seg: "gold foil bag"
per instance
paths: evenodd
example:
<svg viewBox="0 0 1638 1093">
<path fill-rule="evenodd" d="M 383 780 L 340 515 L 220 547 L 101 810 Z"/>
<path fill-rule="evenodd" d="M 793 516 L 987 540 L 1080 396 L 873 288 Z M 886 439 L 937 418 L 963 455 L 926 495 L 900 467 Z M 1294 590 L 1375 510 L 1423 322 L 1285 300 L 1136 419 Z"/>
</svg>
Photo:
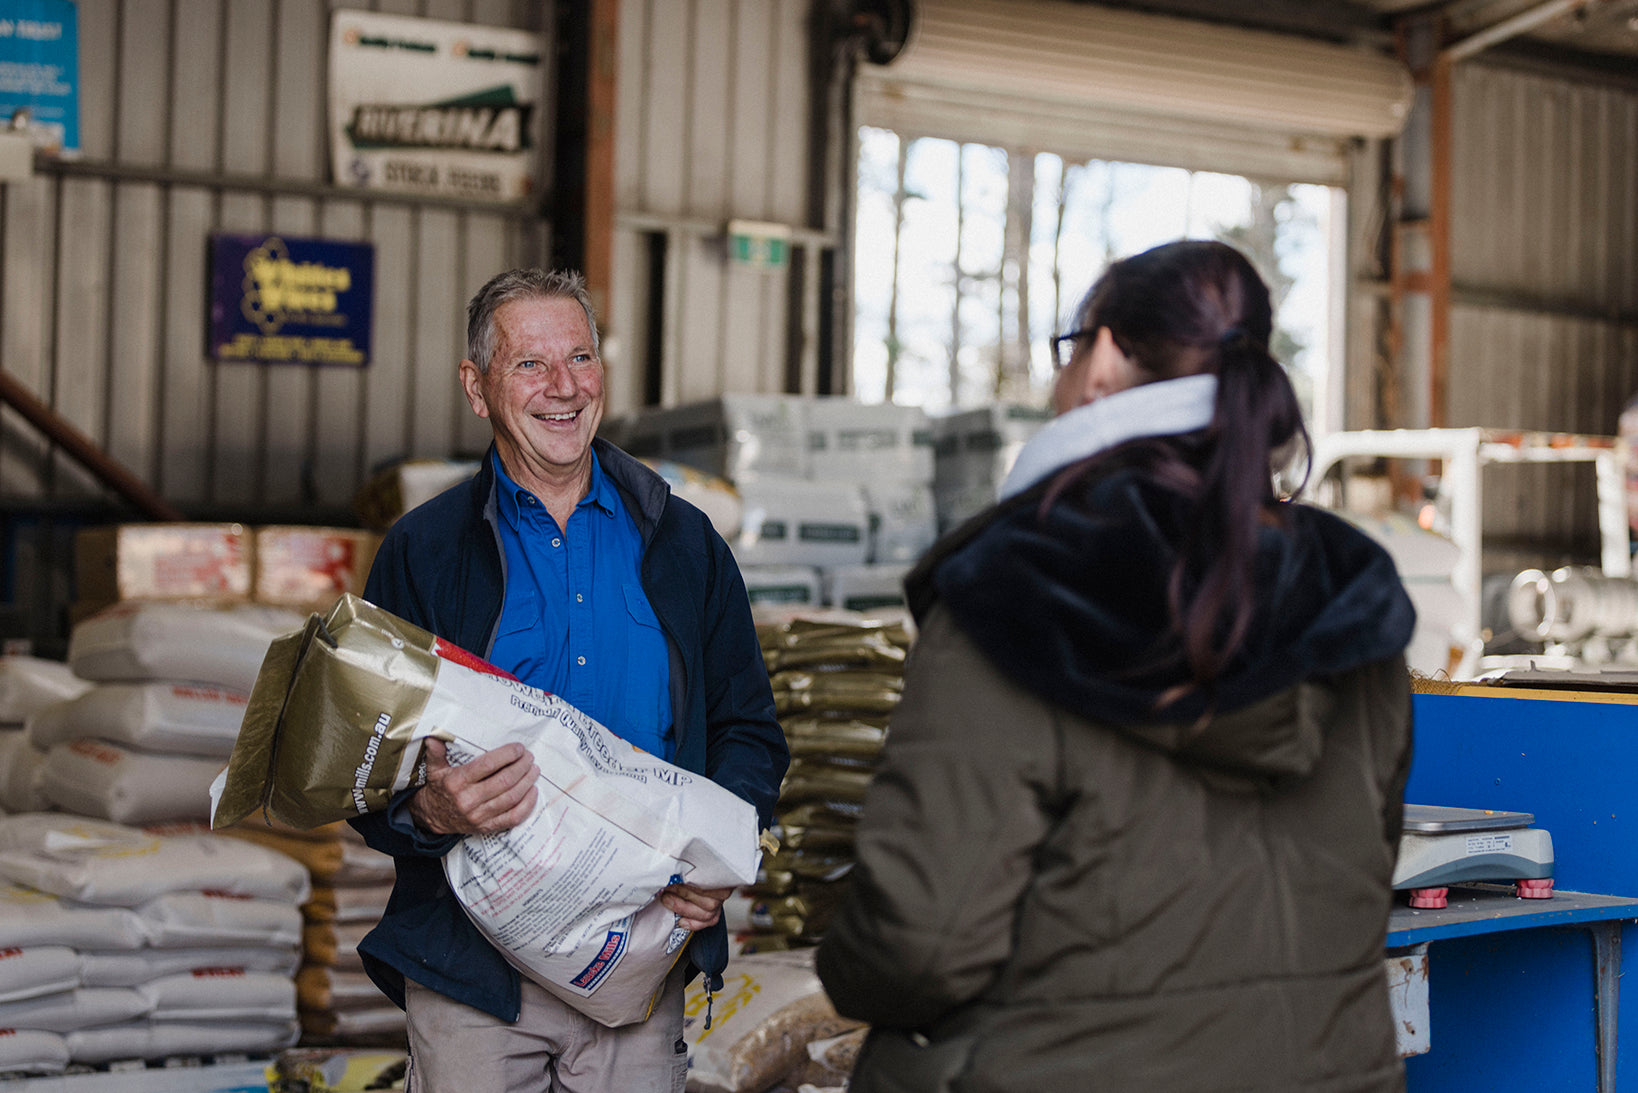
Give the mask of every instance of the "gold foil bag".
<svg viewBox="0 0 1638 1093">
<path fill-rule="evenodd" d="M 276 821 L 304 830 L 386 807 L 394 793 L 409 786 L 419 758 L 423 732 L 420 719 L 441 653 L 453 660 L 471 660 L 449 644 L 352 594 L 343 594 L 325 615 L 311 614 L 303 630 L 273 640 L 258 673 L 229 763 L 213 789 L 212 827 L 229 827 L 259 811 L 268 822 Z"/>
</svg>

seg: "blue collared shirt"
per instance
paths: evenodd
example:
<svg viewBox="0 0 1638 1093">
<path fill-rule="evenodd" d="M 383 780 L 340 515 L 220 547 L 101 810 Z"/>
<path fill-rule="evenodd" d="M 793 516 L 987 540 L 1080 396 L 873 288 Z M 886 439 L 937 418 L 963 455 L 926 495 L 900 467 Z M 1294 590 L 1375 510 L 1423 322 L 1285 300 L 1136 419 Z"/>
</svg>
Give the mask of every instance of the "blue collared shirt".
<svg viewBox="0 0 1638 1093">
<path fill-rule="evenodd" d="M 558 695 L 634 745 L 669 760 L 674 750 L 669 692 L 669 660 L 665 637 L 639 580 L 642 540 L 634 520 L 593 454 L 590 488 L 561 531 L 541 500 L 509 478 L 496 453 L 496 492 L 506 567 L 505 596 L 490 660 L 529 684 Z"/>
</svg>

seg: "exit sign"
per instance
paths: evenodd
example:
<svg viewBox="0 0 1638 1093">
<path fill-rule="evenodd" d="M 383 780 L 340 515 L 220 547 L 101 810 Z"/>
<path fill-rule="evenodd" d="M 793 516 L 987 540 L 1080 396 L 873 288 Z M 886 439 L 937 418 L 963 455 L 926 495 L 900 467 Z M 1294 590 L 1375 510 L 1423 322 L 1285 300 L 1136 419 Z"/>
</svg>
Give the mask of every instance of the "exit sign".
<svg viewBox="0 0 1638 1093">
<path fill-rule="evenodd" d="M 762 269 L 786 268 L 790 259 L 790 227 L 781 224 L 735 220 L 728 222 L 727 229 L 729 258 L 734 263 Z"/>
</svg>

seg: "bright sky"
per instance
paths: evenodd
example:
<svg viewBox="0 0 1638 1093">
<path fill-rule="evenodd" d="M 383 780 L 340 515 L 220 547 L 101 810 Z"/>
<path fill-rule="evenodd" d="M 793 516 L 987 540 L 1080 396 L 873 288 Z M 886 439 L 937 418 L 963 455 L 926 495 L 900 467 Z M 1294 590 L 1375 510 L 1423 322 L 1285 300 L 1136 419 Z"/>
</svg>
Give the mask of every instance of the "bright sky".
<svg viewBox="0 0 1638 1093">
<path fill-rule="evenodd" d="M 950 408 L 949 347 L 952 342 L 952 267 L 958 235 L 957 158 L 959 153 L 964 212 L 959 231 L 962 267 L 969 277 L 959 314 L 961 384 L 953 403 L 966 407 L 987 402 L 989 377 L 1004 321 L 1015 327 L 1014 302 L 1004 300 L 995 272 L 1002 263 L 1008 164 L 1003 150 L 924 138 L 911 144 L 906 166 L 906 188 L 922 198 L 907 202 L 900 239 L 897 325 L 900 342 L 895 401 L 936 411 Z M 1123 163 L 1072 164 L 1060 259 L 1064 298 L 1055 302 L 1051 275 L 1057 195 L 1065 165 L 1057 155 L 1036 156 L 1034 232 L 1029 275 L 1032 375 L 1044 401 L 1050 377 L 1046 343 L 1111 257 L 1121 257 L 1173 239 L 1205 236 L 1249 220 L 1251 184 L 1242 177 Z M 893 273 L 893 202 L 898 136 L 885 130 L 863 128 L 856 233 L 854 391 L 863 402 L 884 401 L 887 355 L 885 343 Z M 1276 246 L 1283 272 L 1296 280 L 1276 320 L 1305 347 L 1288 364 L 1294 372 L 1317 376 L 1325 371 L 1328 342 L 1328 247 L 1331 192 L 1323 186 L 1296 185 L 1290 213 L 1280 227 Z"/>
</svg>

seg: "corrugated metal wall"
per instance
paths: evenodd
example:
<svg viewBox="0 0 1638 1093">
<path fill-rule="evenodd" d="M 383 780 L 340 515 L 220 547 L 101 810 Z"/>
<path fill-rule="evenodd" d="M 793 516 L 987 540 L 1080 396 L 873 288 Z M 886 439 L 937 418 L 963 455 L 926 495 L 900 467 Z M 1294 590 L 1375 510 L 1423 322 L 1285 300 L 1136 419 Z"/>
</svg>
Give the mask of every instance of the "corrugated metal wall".
<svg viewBox="0 0 1638 1093">
<path fill-rule="evenodd" d="M 1453 81 L 1452 305 L 1449 370 L 1448 424 L 1613 435 L 1623 404 L 1638 393 L 1638 84 L 1595 83 L 1471 62 L 1457 67 Z M 1590 466 L 1568 468 L 1494 466 L 1485 473 L 1487 570 L 1597 559 L 1597 522 Z"/>
<path fill-rule="evenodd" d="M 540 0 L 79 0 L 81 158 L 0 188 L 0 360 L 9 374 L 190 518 L 351 523 L 353 496 L 374 468 L 397 459 L 479 452 L 490 434 L 461 398 L 455 368 L 464 353 L 464 302 L 494 272 L 548 255 L 549 223 L 514 211 L 335 191 L 327 185 L 327 46 L 332 9 L 350 8 L 550 32 L 553 4 Z M 622 0 L 617 107 L 618 232 L 614 289 L 605 305 L 610 413 L 736 391 L 779 391 L 795 380 L 813 389 L 818 347 L 820 258 L 831 237 L 810 229 L 810 0 Z M 205 352 L 207 241 L 213 231 L 278 233 L 372 242 L 376 248 L 373 360 L 365 369 L 211 363 Z M 48 650 L 72 590 L 67 562 L 75 526 L 122 515 L 95 480 L 11 409 L 0 407 L 0 639 L 28 631 Z M 730 216 L 790 225 L 798 245 L 791 266 L 770 272 L 728 264 L 721 226 Z M 548 70 L 544 129 L 555 107 Z"/>
<path fill-rule="evenodd" d="M 819 260 L 833 239 L 810 224 L 812 145 L 809 0 L 622 0 L 617 111 L 617 224 L 614 289 L 606 322 L 614 341 L 608 353 L 610 412 L 630 409 L 650 401 L 668 405 L 734 392 L 813 391 L 817 367 Z M 730 263 L 722 229 L 729 218 L 768 222 L 792 227 L 797 246 L 788 267 L 764 270 Z"/>
<path fill-rule="evenodd" d="M 7 370 L 162 495 L 189 512 L 343 511 L 372 467 L 400 456 L 442 456 L 481 447 L 488 433 L 459 397 L 455 367 L 463 353 L 462 309 L 472 290 L 493 272 L 539 253 L 542 226 L 515 214 L 408 200 L 360 198 L 327 190 L 326 57 L 332 3 L 318 0 L 79 0 L 82 160 L 5 187 L 0 232 L 5 277 L 0 288 L 0 349 Z M 377 261 L 373 360 L 365 369 L 211 363 L 204 354 L 206 247 L 214 231 L 269 232 L 374 242 Z M 61 499 L 97 493 L 87 476 L 8 412 L 0 448 L 0 497 Z M 368 7 L 442 19 L 538 29 L 544 6 L 519 0 L 382 0 Z"/>
</svg>

